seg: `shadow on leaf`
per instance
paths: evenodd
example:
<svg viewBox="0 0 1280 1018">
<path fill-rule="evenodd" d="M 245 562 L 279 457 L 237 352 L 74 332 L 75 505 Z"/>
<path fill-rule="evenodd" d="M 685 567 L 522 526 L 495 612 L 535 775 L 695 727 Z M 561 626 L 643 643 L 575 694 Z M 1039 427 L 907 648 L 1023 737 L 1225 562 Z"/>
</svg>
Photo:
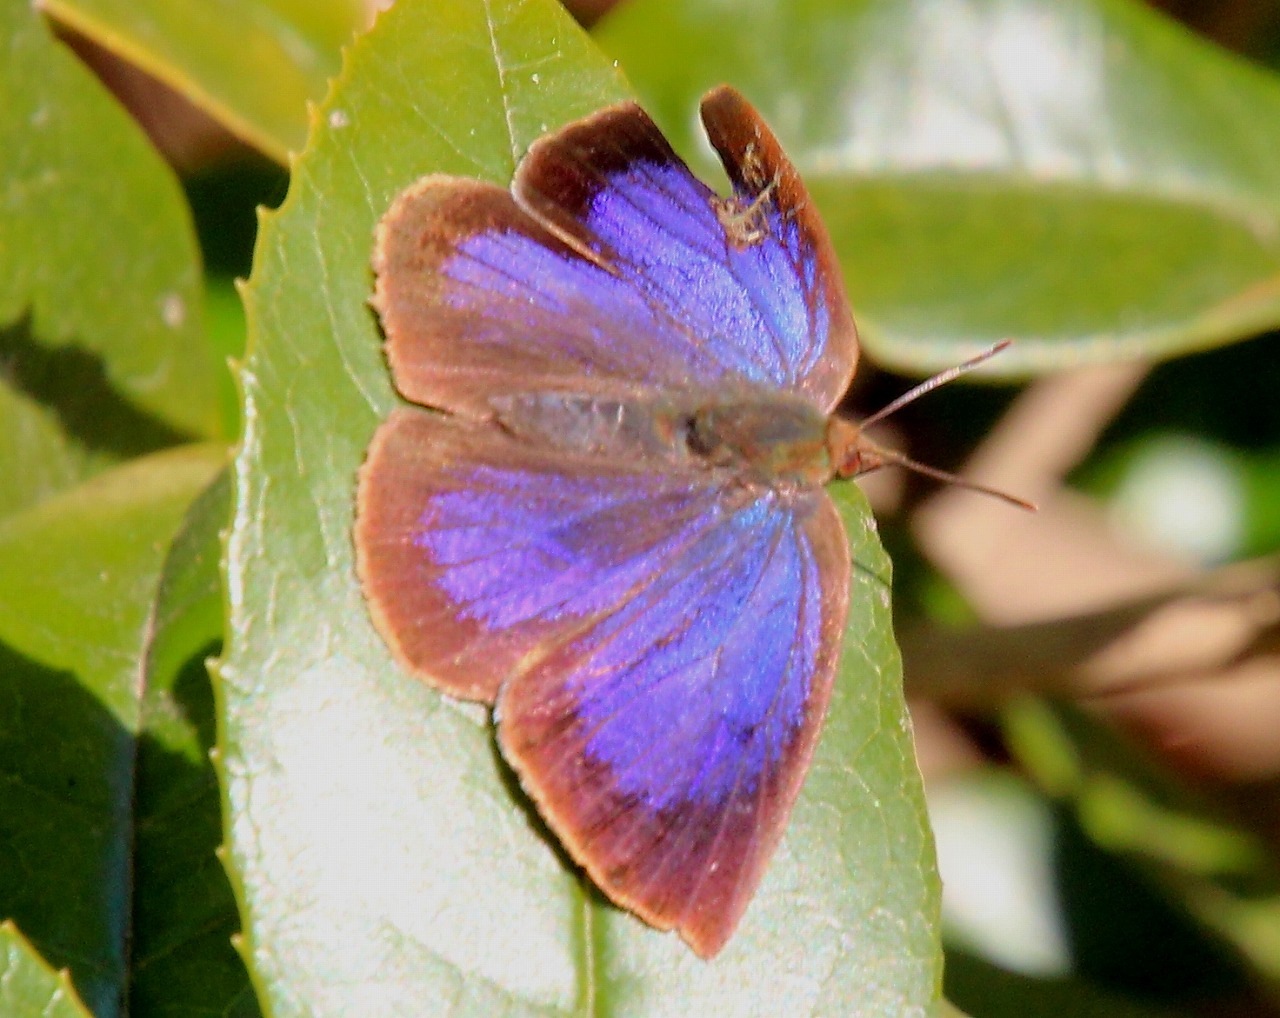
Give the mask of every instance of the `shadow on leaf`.
<svg viewBox="0 0 1280 1018">
<path fill-rule="evenodd" d="M 192 436 L 182 433 L 132 404 L 112 386 L 100 356 L 74 344 L 52 347 L 36 341 L 29 314 L 0 330 L 0 379 L 54 413 L 67 436 L 85 449 L 124 460 L 192 440 Z"/>
<path fill-rule="evenodd" d="M 259 1012 L 243 966 L 229 942 L 239 925 L 231 890 L 213 851 L 221 839 L 220 803 L 214 774 L 205 752 L 212 729 L 212 701 L 202 653 L 192 656 L 177 681 L 178 708 L 201 735 L 198 758 L 172 750 L 150 733 L 137 739 L 70 673 L 43 666 L 0 643 L 0 907 L 0 918 L 12 919 L 53 967 L 66 967 L 89 1009 L 98 1016 L 156 1012 L 157 1007 L 254 1018 Z"/>
</svg>

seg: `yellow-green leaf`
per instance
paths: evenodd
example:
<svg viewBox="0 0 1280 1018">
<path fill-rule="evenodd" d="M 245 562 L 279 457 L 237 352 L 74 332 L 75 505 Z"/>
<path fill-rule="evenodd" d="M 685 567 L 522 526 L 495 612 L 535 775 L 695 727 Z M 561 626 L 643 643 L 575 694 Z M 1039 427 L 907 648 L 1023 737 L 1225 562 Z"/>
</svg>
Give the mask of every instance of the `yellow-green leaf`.
<svg viewBox="0 0 1280 1018">
<path fill-rule="evenodd" d="M 44 7 L 56 17 L 170 85 L 247 142 L 281 163 L 304 145 L 307 128 L 307 105 L 322 100 L 328 79 L 338 71 L 341 48 L 362 24 L 368 7 L 355 0 L 187 0 L 44 0 Z"/>
</svg>

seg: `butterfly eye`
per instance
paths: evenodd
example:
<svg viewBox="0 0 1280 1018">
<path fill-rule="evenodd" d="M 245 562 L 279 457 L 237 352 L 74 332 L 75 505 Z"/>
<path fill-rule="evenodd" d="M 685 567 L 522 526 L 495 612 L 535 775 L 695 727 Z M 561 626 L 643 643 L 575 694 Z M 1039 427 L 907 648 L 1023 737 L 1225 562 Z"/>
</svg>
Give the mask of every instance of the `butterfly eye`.
<svg viewBox="0 0 1280 1018">
<path fill-rule="evenodd" d="M 711 459 L 718 443 L 707 410 L 685 416 L 681 423 L 684 442 L 689 451 L 697 456 Z"/>
</svg>

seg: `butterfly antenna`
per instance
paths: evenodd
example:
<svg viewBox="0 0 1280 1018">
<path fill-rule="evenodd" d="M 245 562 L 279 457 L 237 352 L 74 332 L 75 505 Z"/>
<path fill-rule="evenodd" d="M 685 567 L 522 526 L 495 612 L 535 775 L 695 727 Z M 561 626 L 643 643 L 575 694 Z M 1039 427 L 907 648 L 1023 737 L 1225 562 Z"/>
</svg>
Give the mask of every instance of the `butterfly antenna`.
<svg viewBox="0 0 1280 1018">
<path fill-rule="evenodd" d="M 1003 340 L 977 355 L 922 382 L 894 400 L 874 414 L 858 423 L 855 430 L 854 457 L 848 461 L 854 472 L 863 472 L 891 463 L 935 480 L 999 499 L 1018 508 L 1030 511 L 1038 510 L 1035 504 L 1002 491 L 969 481 L 952 473 L 929 466 L 893 450 L 881 447 L 865 437 L 863 433 L 867 427 L 881 421 L 916 399 L 970 371 L 1010 346 L 1013 340 Z"/>
<path fill-rule="evenodd" d="M 967 373 L 1012 345 L 1012 340 L 1005 339 L 999 342 L 971 359 L 950 368 L 920 383 L 869 417 L 860 422 L 862 428 L 866 428 L 888 417 L 903 407 L 935 389 Z"/>
<path fill-rule="evenodd" d="M 1038 508 L 1036 504 L 1000 490 L 972 482 L 957 475 L 921 463 L 893 450 L 883 448 L 862 437 L 860 441 L 866 452 L 886 463 L 891 463 L 935 480 L 978 493 L 994 497 L 1014 506 L 1034 513 Z"/>
</svg>

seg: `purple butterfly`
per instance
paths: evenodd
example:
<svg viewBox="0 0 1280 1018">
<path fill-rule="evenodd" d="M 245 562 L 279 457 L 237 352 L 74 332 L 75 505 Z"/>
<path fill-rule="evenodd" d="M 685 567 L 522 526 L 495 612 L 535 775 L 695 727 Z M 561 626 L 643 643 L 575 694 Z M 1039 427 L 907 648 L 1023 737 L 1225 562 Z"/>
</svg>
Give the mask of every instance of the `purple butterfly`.
<svg viewBox="0 0 1280 1018">
<path fill-rule="evenodd" d="M 761 117 L 736 91 L 723 86 L 703 97 L 702 120 L 734 187 L 722 198 L 692 175 L 638 104 L 620 103 L 538 140 L 520 165 L 510 192 L 476 180 L 430 175 L 399 196 L 380 224 L 374 258 L 377 307 L 396 388 L 417 407 L 398 408 L 378 430 L 360 475 L 356 540 L 359 575 L 376 625 L 403 666 L 449 695 L 494 704 L 501 750 L 565 847 L 611 899 L 660 929 L 675 928 L 701 957 L 715 956 L 737 925 L 785 828 L 826 712 L 848 610 L 848 539 L 823 483 L 881 465 L 884 456 L 849 422 L 830 415 L 853 375 L 858 353 L 856 333 L 831 243 L 799 177 Z"/>
</svg>

